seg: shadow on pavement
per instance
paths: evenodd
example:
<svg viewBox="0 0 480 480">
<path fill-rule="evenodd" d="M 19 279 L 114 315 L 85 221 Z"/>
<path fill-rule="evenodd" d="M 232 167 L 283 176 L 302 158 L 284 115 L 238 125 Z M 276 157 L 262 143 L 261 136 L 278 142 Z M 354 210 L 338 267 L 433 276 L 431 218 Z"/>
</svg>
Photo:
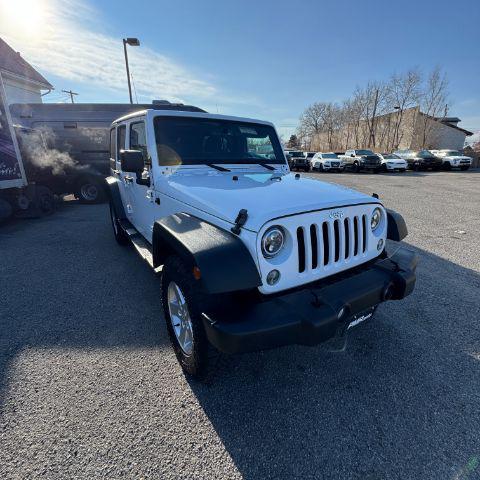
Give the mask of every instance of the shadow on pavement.
<svg viewBox="0 0 480 480">
<path fill-rule="evenodd" d="M 107 205 L 84 206 L 74 202 L 64 202 L 54 215 L 38 219 L 14 221 L 0 228 L 0 250 L 2 257 L 0 268 L 0 404 L 2 400 L 9 361 L 22 349 L 33 347 L 85 348 L 136 347 L 160 346 L 168 342 L 161 310 L 158 280 L 150 268 L 141 261 L 133 249 L 119 246 L 112 235 Z M 85 209 L 95 209 L 96 215 L 85 215 Z"/>
<path fill-rule="evenodd" d="M 211 386 L 189 383 L 238 469 L 245 479 L 286 478 L 324 478 L 385 479 L 389 478 L 456 479 L 477 478 L 480 473 L 480 389 L 480 345 L 480 326 L 478 315 L 478 292 L 480 288 L 480 275 L 429 253 L 416 249 L 421 256 L 417 289 L 407 300 L 381 305 L 373 322 L 363 324 L 351 332 L 346 351 L 334 354 L 323 347 L 293 347 L 230 358 L 218 372 Z"/>
</svg>

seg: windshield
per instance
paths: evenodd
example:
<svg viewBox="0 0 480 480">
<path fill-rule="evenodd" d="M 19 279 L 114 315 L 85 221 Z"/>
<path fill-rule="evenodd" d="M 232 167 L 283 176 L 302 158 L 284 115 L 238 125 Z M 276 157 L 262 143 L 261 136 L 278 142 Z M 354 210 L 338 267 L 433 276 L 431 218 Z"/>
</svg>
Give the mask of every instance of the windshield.
<svg viewBox="0 0 480 480">
<path fill-rule="evenodd" d="M 434 155 L 430 152 L 427 150 L 424 150 L 417 152 L 416 156 L 420 158 L 434 158 Z"/>
<path fill-rule="evenodd" d="M 374 153 L 370 150 L 356 150 L 356 154 L 359 155 L 374 155 Z"/>
<path fill-rule="evenodd" d="M 453 151 L 448 151 L 444 153 L 443 154 L 443 155 L 448 156 L 463 156 L 462 152 L 456 151 L 451 150 Z"/>
<path fill-rule="evenodd" d="M 193 165 L 213 163 L 218 164 L 229 164 L 242 163 L 259 164 L 266 163 L 281 164 L 285 163 L 283 152 L 274 128 L 268 125 L 206 118 L 178 117 L 170 117 L 158 116 L 153 118 L 159 165 Z"/>
<path fill-rule="evenodd" d="M 325 153 L 327 154 L 322 154 L 322 158 L 326 158 L 335 159 L 339 157 L 336 154 L 332 153 Z"/>
<path fill-rule="evenodd" d="M 290 154 L 292 157 L 303 157 L 304 155 L 305 154 L 301 151 L 291 151 Z"/>
<path fill-rule="evenodd" d="M 396 156 L 398 155 L 392 154 L 383 154 L 383 158 L 386 159 L 399 159 L 400 157 Z"/>
</svg>

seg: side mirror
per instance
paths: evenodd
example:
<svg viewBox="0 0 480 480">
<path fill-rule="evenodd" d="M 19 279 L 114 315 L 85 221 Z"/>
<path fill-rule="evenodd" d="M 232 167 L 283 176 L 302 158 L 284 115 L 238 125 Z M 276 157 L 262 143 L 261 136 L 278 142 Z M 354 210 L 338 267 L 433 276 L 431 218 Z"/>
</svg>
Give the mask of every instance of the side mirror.
<svg viewBox="0 0 480 480">
<path fill-rule="evenodd" d="M 352 157 L 355 157 L 355 155 L 353 154 L 349 155 Z"/>
<path fill-rule="evenodd" d="M 120 153 L 121 166 L 121 170 L 125 172 L 141 173 L 144 169 L 145 164 L 143 154 L 140 150 L 121 150 Z"/>
</svg>

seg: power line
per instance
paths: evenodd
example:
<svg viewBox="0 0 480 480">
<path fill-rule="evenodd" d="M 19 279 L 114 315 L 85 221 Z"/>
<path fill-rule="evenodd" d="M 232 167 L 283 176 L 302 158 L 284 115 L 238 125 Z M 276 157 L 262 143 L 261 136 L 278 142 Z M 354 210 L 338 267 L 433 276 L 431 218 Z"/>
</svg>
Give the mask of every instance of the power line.
<svg viewBox="0 0 480 480">
<path fill-rule="evenodd" d="M 72 104 L 76 102 L 74 102 L 74 97 L 72 96 L 76 95 L 80 95 L 78 93 L 74 92 L 71 90 L 62 90 L 62 92 L 63 92 L 70 95 L 71 102 Z"/>
</svg>

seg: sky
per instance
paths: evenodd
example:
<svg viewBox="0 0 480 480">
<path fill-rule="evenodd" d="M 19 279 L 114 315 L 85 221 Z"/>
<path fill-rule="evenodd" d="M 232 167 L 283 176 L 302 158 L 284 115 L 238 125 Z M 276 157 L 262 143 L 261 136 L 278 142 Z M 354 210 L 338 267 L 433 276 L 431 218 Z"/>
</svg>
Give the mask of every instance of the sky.
<svg viewBox="0 0 480 480">
<path fill-rule="evenodd" d="M 449 80 L 451 114 L 462 118 L 461 127 L 474 131 L 480 141 L 480 0 L 405 0 L 401 2 L 357 0 L 316 1 L 226 0 L 136 0 L 132 2 L 112 0 L 0 0 L 0 36 L 41 72 L 56 88 L 44 101 L 66 101 L 66 96 L 60 91 L 70 89 L 79 93 L 76 102 L 128 102 L 128 91 L 123 52 L 122 37 L 139 37 L 140 47 L 129 47 L 128 51 L 134 87 L 134 100 L 149 102 L 154 98 L 193 104 L 215 113 L 243 116 L 273 121 L 283 137 L 293 133 L 303 110 L 315 101 L 341 101 L 350 96 L 356 86 L 363 86 L 370 80 L 385 81 L 394 73 L 417 67 L 426 74 L 436 66 L 442 67 Z"/>
</svg>

